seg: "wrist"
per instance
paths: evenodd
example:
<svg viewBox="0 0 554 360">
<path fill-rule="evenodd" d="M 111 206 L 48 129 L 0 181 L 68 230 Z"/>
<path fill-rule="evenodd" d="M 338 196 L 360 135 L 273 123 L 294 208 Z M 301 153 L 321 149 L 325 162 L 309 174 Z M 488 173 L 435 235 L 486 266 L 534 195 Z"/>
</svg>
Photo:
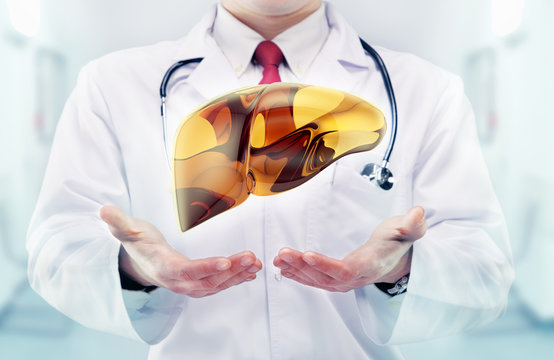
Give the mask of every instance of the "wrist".
<svg viewBox="0 0 554 360">
<path fill-rule="evenodd" d="M 376 281 L 376 282 L 381 283 L 385 283 L 394 284 L 405 276 L 410 273 L 413 249 L 411 246 L 410 248 L 401 258 L 397 264 L 393 269 Z"/>
<path fill-rule="evenodd" d="M 133 259 L 132 259 L 123 246 L 121 245 L 119 255 L 119 272 L 122 283 L 122 287 L 125 289 L 134 290 L 141 290 L 134 288 L 139 287 L 145 288 L 148 287 L 156 286 L 153 282 L 149 281 L 146 277 L 142 275 L 139 267 Z"/>
<path fill-rule="evenodd" d="M 404 293 L 407 289 L 410 274 L 412 255 L 412 247 L 406 252 L 400 260 L 396 267 L 391 271 L 376 282 L 375 281 L 375 286 L 381 291 L 391 296 L 395 296 Z"/>
</svg>

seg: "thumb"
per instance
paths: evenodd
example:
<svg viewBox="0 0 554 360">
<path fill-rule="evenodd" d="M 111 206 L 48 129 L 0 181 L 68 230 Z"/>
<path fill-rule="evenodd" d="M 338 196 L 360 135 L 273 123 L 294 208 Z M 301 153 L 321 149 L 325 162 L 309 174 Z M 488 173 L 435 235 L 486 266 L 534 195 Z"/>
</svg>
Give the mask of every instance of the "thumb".
<svg viewBox="0 0 554 360">
<path fill-rule="evenodd" d="M 424 209 L 420 206 L 415 206 L 410 209 L 404 216 L 403 223 L 401 229 L 400 229 L 404 234 L 408 240 L 414 241 L 422 237 L 425 233 L 427 229 L 427 224 L 425 218 L 425 213 Z"/>
<path fill-rule="evenodd" d="M 107 223 L 112 234 L 117 238 L 122 241 L 128 241 L 133 239 L 139 232 L 134 229 L 131 224 L 130 217 L 125 214 L 120 208 L 113 206 L 103 206 L 100 210 L 100 216 L 103 221 Z"/>
</svg>

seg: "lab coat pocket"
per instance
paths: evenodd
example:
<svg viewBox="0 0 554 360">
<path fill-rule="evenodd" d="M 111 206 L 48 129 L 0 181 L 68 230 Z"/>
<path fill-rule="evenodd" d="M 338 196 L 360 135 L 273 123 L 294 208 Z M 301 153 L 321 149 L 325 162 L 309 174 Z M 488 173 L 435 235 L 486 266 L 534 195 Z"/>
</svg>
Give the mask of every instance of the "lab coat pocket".
<svg viewBox="0 0 554 360">
<path fill-rule="evenodd" d="M 385 219 L 400 213 L 406 208 L 406 203 L 400 195 L 401 191 L 398 186 L 386 191 L 372 184 L 359 173 L 358 166 L 348 162 L 339 161 L 335 165 L 332 181 L 326 185 L 327 189 L 321 189 L 319 196 L 315 197 L 312 205 L 308 227 L 307 248 L 335 258 L 342 258 L 360 246 L 368 240 L 376 226 Z"/>
</svg>

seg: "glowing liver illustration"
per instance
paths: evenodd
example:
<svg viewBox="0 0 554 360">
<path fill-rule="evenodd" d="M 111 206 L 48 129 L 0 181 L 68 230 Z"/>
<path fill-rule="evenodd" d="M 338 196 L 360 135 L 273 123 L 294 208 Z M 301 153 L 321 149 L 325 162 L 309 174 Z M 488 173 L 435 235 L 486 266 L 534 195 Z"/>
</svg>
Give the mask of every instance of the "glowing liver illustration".
<svg viewBox="0 0 554 360">
<path fill-rule="evenodd" d="M 250 194 L 265 196 L 290 190 L 306 182 L 335 161 L 348 154 L 371 150 L 380 143 L 386 130 L 386 122 L 383 114 L 377 107 L 358 97 L 341 91 L 321 87 L 289 83 L 275 83 L 240 89 L 213 99 L 185 118 L 177 133 L 174 152 L 174 179 L 176 207 L 180 228 L 183 232 L 211 218 L 244 202 Z"/>
</svg>

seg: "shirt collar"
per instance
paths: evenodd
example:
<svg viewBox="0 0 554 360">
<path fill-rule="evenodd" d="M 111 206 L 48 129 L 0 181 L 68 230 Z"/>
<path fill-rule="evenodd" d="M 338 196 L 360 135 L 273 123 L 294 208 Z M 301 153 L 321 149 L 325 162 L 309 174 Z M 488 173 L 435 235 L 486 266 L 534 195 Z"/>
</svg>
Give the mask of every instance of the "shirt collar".
<svg viewBox="0 0 554 360">
<path fill-rule="evenodd" d="M 329 25 L 325 10 L 326 4 L 322 4 L 320 8 L 300 22 L 276 36 L 273 40 L 281 49 L 289 67 L 297 77 L 301 77 L 312 62 L 321 49 L 329 34 Z M 214 21 L 212 34 L 216 42 L 238 76 L 242 74 L 250 63 L 254 52 L 258 44 L 265 39 L 261 35 L 238 20 L 218 3 L 217 8 L 217 14 Z M 237 39 L 242 40 L 237 44 Z"/>
</svg>

